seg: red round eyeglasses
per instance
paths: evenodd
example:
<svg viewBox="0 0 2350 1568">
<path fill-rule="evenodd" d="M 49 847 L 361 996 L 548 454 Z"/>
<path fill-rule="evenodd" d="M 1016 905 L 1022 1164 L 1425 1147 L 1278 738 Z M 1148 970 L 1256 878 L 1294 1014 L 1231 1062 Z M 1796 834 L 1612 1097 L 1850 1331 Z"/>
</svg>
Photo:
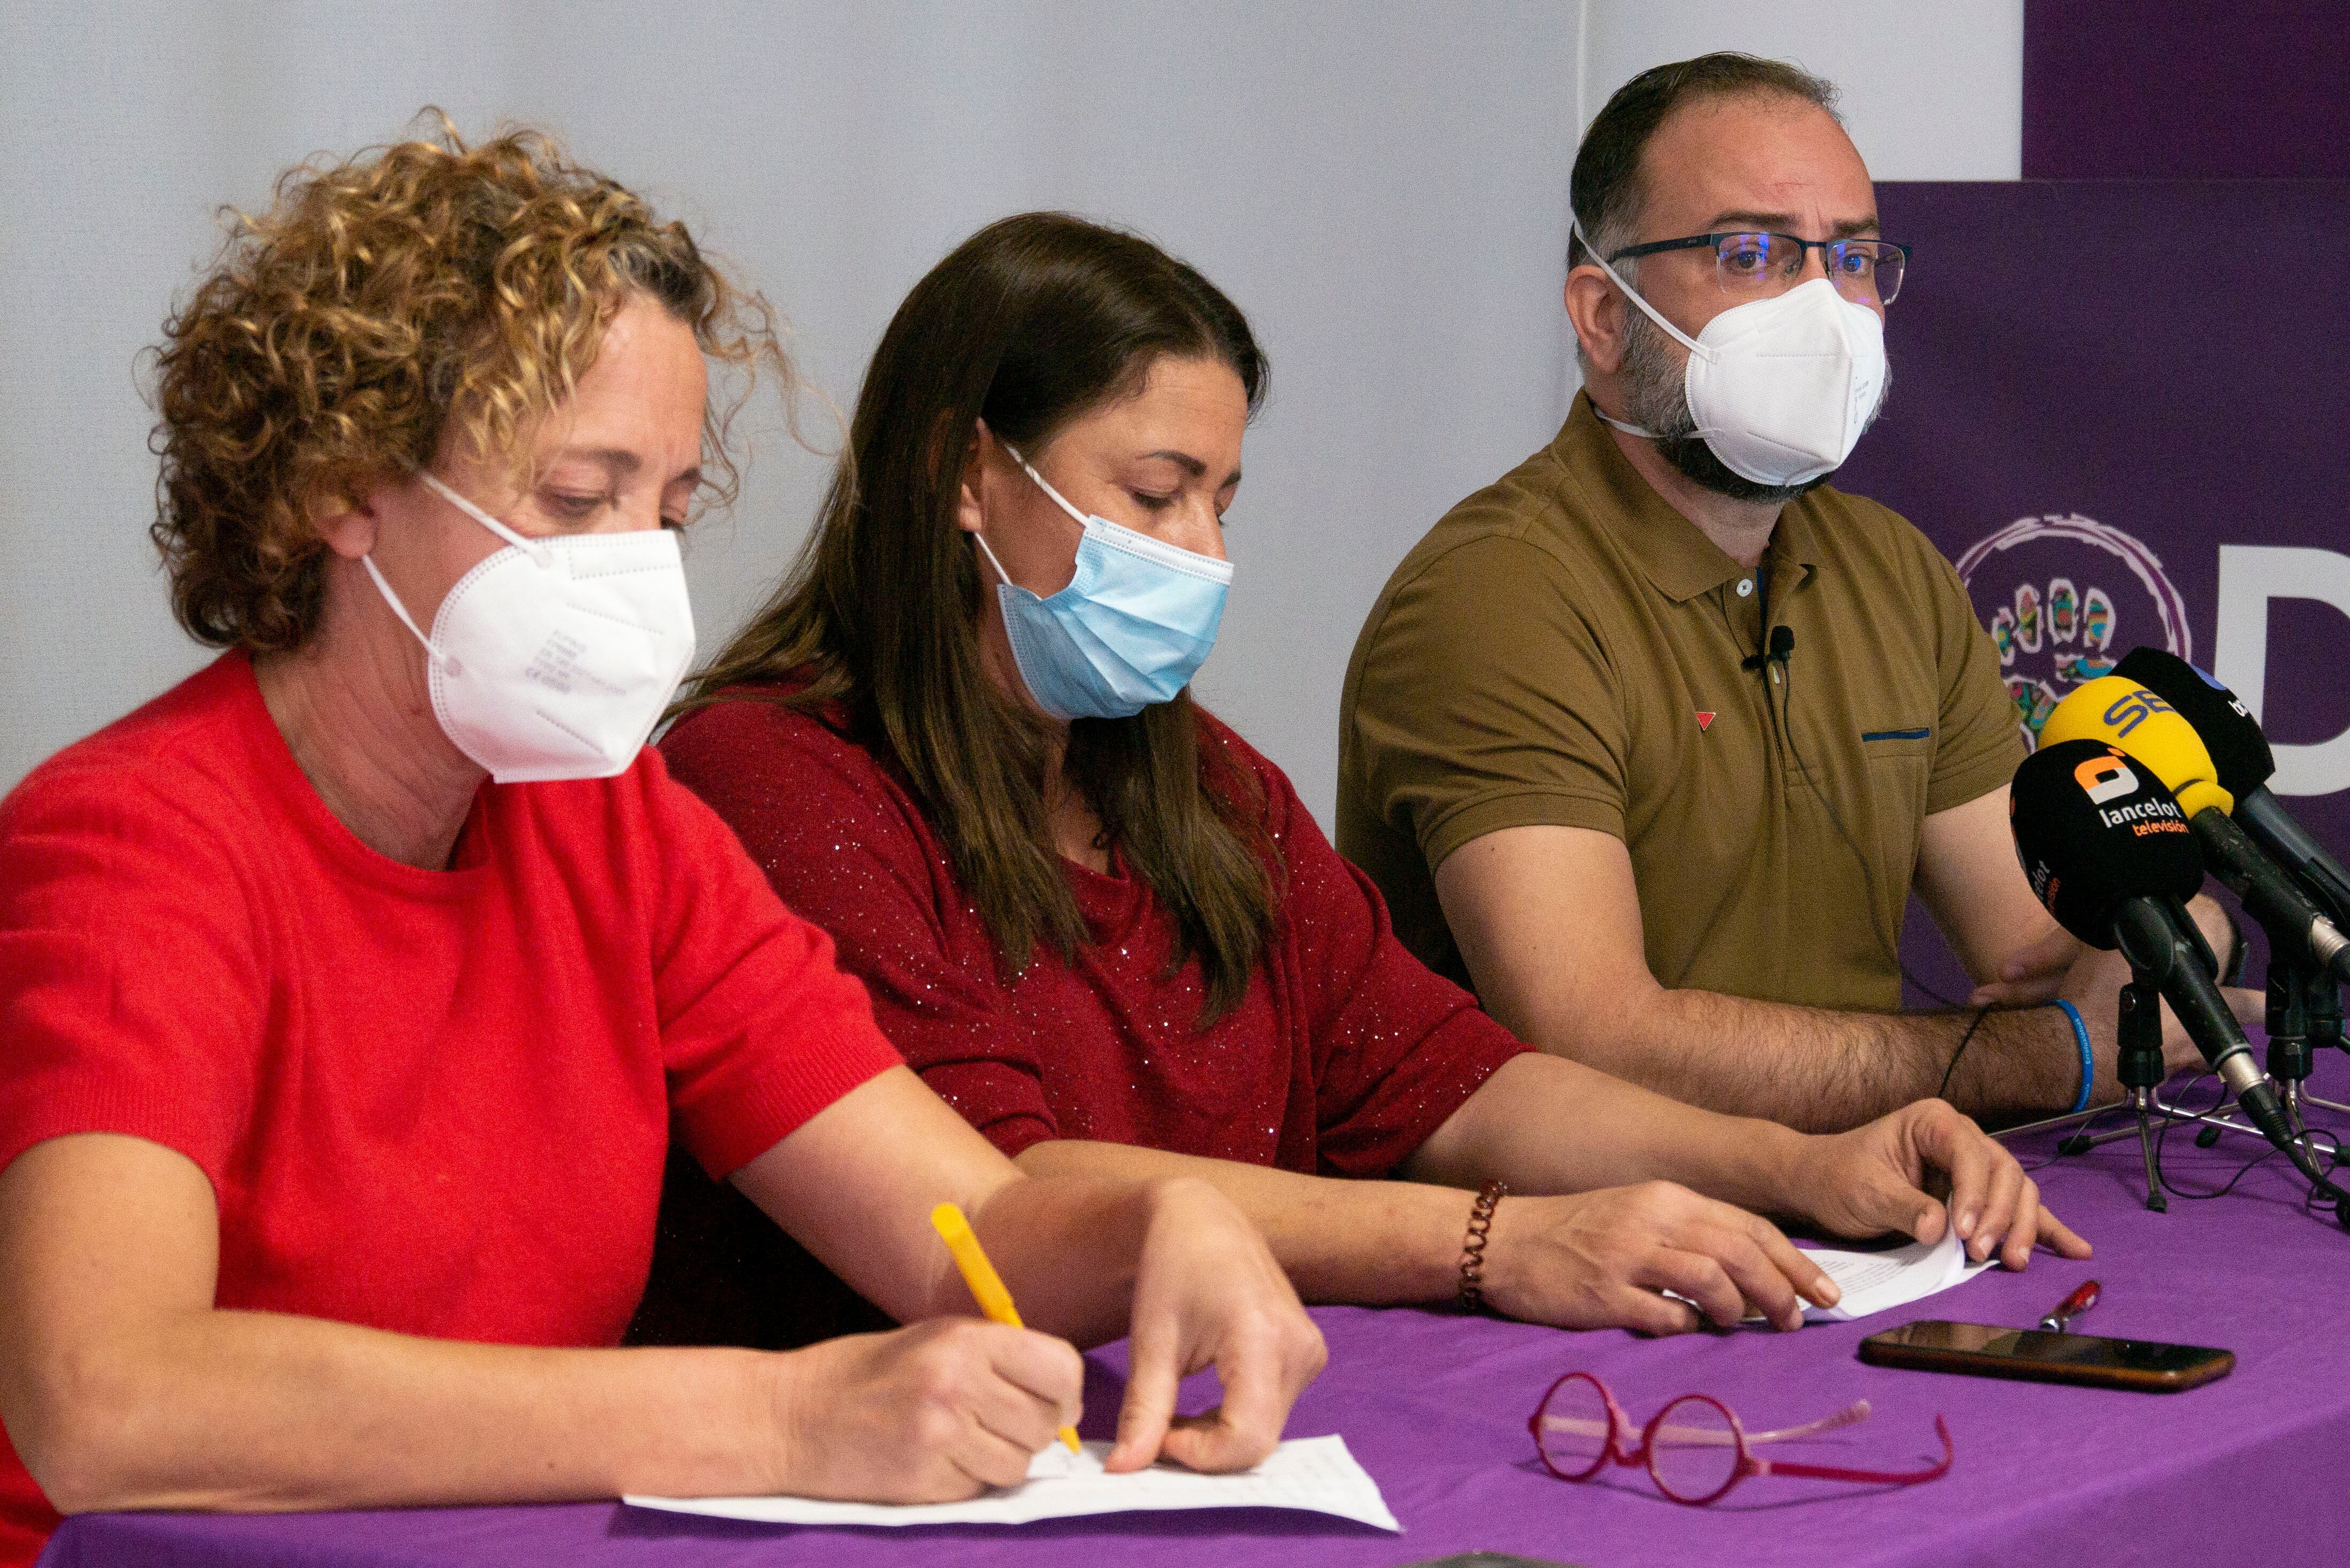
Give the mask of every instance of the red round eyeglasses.
<svg viewBox="0 0 2350 1568">
<path fill-rule="evenodd" d="M 1609 1464 L 1646 1468 L 1659 1491 L 1675 1501 L 1695 1506 L 1713 1503 L 1749 1476 L 1777 1475 L 1874 1484 L 1911 1484 L 1932 1480 L 1949 1472 L 1955 1453 L 1942 1416 L 1934 1418 L 1942 1450 L 1939 1462 L 1923 1469 L 1892 1471 L 1851 1469 L 1757 1458 L 1749 1451 L 1752 1445 L 1801 1439 L 1866 1419 L 1872 1408 L 1865 1398 L 1825 1417 L 1800 1426 L 1749 1434 L 1730 1407 L 1707 1395 L 1685 1395 L 1670 1402 L 1640 1429 L 1637 1447 L 1627 1447 L 1623 1438 L 1634 1428 L 1605 1385 L 1590 1374 L 1576 1371 L 1557 1378 L 1527 1423 L 1543 1463 L 1555 1478 L 1571 1481 L 1589 1480 Z"/>
</svg>

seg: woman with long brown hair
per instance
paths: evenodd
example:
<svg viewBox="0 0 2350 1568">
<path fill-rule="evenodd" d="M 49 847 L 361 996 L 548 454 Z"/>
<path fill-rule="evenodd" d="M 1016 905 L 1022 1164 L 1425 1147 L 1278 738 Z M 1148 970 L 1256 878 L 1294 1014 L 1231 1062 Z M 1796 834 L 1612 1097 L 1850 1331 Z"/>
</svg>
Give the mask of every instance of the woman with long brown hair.
<svg viewBox="0 0 2350 1568">
<path fill-rule="evenodd" d="M 1221 518 L 1240 483 L 1242 435 L 1265 389 L 1265 362 L 1241 312 L 1200 274 L 1139 238 L 1055 213 L 1004 219 L 967 240 L 914 288 L 877 348 L 817 531 L 770 605 L 703 673 L 663 747 L 672 771 L 735 828 L 787 905 L 827 929 L 892 1040 L 942 1096 L 1029 1171 L 1198 1174 L 1255 1219 L 1306 1296 L 1366 1303 L 1462 1297 L 1542 1322 L 1675 1331 L 1760 1310 L 1784 1327 L 1834 1287 L 1755 1210 L 1807 1215 L 1841 1234 L 1960 1232 L 1974 1251 L 2022 1268 L 2038 1241 L 2082 1251 L 2012 1158 L 1949 1106 L 1928 1101 L 1835 1138 L 1706 1113 L 1523 1046 L 1393 941 L 1377 893 L 1335 853 L 1279 770 L 1194 702 L 1186 684 L 1212 643 L 1229 581 Z M 1950 1181 L 1949 1209 L 1921 1189 L 1932 1169 Z"/>
</svg>

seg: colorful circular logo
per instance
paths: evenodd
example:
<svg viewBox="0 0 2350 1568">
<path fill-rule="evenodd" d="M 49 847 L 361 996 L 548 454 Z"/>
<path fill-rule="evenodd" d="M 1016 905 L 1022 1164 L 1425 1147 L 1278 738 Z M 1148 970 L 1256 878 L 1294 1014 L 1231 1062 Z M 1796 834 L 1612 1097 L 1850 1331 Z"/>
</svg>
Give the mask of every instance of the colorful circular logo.
<svg viewBox="0 0 2350 1568">
<path fill-rule="evenodd" d="M 1969 548 L 1955 563 L 1976 613 L 1992 639 L 2027 746 L 2034 746 L 2048 715 L 2073 688 L 2112 672 L 2124 650 L 2152 644 L 2191 661 L 2192 647 L 2183 599 L 2151 548 L 2128 533 L 2075 514 L 2021 518 Z"/>
</svg>

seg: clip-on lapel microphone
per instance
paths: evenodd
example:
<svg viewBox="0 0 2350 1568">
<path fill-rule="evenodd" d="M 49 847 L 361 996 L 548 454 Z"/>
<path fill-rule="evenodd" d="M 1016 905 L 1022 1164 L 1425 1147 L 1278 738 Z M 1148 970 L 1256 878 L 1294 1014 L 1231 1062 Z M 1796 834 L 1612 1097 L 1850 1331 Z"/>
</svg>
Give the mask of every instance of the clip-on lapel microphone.
<svg viewBox="0 0 2350 1568">
<path fill-rule="evenodd" d="M 1749 656 L 1742 661 L 1742 668 L 1748 670 L 1762 670 L 1766 662 L 1774 661 L 1783 666 L 1790 660 L 1794 643 L 1794 635 L 1791 627 L 1781 625 L 1772 628 L 1769 636 L 1767 652 L 1761 652 Z"/>
</svg>

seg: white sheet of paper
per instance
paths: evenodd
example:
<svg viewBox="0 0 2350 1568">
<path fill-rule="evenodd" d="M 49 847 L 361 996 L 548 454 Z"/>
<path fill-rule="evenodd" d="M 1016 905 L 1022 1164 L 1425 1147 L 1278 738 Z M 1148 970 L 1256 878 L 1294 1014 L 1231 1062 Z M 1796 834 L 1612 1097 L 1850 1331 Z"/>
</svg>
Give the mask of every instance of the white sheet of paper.
<svg viewBox="0 0 2350 1568">
<path fill-rule="evenodd" d="M 1164 1465 L 1118 1476 L 1102 1469 L 1110 1444 L 1089 1441 L 1076 1456 L 1056 1443 L 1034 1458 L 1025 1483 L 962 1502 L 912 1505 L 868 1504 L 783 1496 L 683 1499 L 629 1495 L 621 1500 L 633 1506 L 749 1521 L 825 1526 L 902 1526 L 963 1523 L 1015 1524 L 1042 1520 L 1132 1511 L 1256 1507 L 1315 1511 L 1400 1532 L 1375 1482 L 1355 1459 L 1339 1436 L 1285 1441 L 1254 1469 L 1236 1474 L 1209 1476 Z"/>
<path fill-rule="evenodd" d="M 1866 1253 L 1820 1249 L 1809 1250 L 1806 1254 L 1837 1283 L 1844 1294 L 1834 1308 L 1808 1307 L 1804 1314 L 1808 1323 L 1848 1322 L 1911 1303 L 1963 1283 L 1993 1264 L 1993 1261 L 1970 1262 L 1954 1229 L 1947 1229 L 1942 1241 L 1930 1246 L 1918 1242 L 1889 1251 Z"/>
<path fill-rule="evenodd" d="M 1803 1250 L 1839 1285 L 1842 1294 L 1836 1307 L 1806 1306 L 1804 1318 L 1808 1323 L 1836 1323 L 1852 1321 L 1908 1303 L 1961 1284 L 1992 1265 L 1995 1260 L 1970 1262 L 1954 1230 L 1947 1230 L 1942 1241 L 1929 1246 L 1917 1241 L 1898 1249 L 1866 1253 L 1825 1249 Z M 1670 1290 L 1660 1293 L 1696 1307 L 1696 1303 Z M 1752 1324 L 1767 1321 L 1756 1313 L 1743 1320 Z"/>
</svg>

